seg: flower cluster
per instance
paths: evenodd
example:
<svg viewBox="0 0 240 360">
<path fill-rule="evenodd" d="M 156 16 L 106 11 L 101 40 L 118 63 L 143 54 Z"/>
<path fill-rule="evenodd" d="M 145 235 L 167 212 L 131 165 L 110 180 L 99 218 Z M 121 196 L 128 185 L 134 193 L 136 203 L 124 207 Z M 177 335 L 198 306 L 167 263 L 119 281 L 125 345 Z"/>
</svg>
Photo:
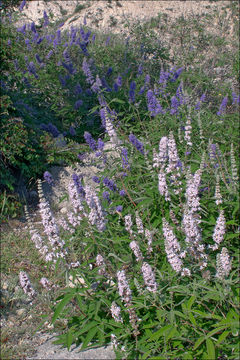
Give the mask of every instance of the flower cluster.
<svg viewBox="0 0 240 360">
<path fill-rule="evenodd" d="M 221 242 L 223 241 L 226 229 L 226 223 L 223 210 L 220 210 L 220 213 L 215 226 L 213 235 L 213 239 L 215 243 L 213 246 L 209 245 L 209 246 L 212 250 L 216 250 L 218 249 Z"/>
<path fill-rule="evenodd" d="M 19 274 L 19 278 L 20 284 L 23 289 L 24 293 L 26 293 L 31 298 L 33 298 L 36 294 L 35 290 L 34 290 L 28 277 L 26 273 L 22 271 Z"/>
<path fill-rule="evenodd" d="M 148 291 L 155 293 L 156 293 L 157 289 L 157 284 L 156 282 L 154 273 L 151 267 L 148 263 L 144 262 L 141 269 L 142 269 L 142 271 L 144 282 L 146 286 Z"/>
<path fill-rule="evenodd" d="M 130 142 L 135 146 L 138 151 L 144 155 L 144 147 L 142 143 L 137 139 L 135 135 L 131 134 L 130 133 L 129 138 Z"/>
<path fill-rule="evenodd" d="M 181 259 L 180 256 L 181 249 L 176 237 L 175 236 L 172 229 L 171 228 L 165 218 L 163 218 L 163 234 L 165 239 L 164 243 L 165 245 L 165 249 L 167 256 L 169 262 L 173 269 L 178 273 L 181 271 L 183 264 Z"/>
<path fill-rule="evenodd" d="M 231 270 L 231 262 L 230 257 L 226 248 L 224 246 L 220 254 L 217 254 L 217 261 L 216 259 L 217 270 L 216 277 L 220 278 L 221 279 L 228 276 Z"/>
<path fill-rule="evenodd" d="M 139 262 L 143 260 L 143 257 L 138 244 L 136 241 L 132 241 L 129 245 L 134 254 L 136 258 L 137 262 Z"/>
<path fill-rule="evenodd" d="M 123 320 L 121 316 L 121 308 L 118 306 L 117 306 L 115 302 L 113 302 L 110 309 L 111 311 L 112 316 L 113 318 L 116 322 L 120 322 L 123 323 Z"/>
</svg>

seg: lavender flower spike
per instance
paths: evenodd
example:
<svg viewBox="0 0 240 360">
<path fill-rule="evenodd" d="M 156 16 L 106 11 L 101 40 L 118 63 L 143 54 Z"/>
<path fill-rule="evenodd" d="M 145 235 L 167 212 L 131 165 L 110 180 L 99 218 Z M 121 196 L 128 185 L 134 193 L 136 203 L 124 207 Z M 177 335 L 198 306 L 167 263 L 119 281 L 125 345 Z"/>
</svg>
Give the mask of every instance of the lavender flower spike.
<svg viewBox="0 0 240 360">
<path fill-rule="evenodd" d="M 95 151 L 96 149 L 97 151 L 97 146 L 96 142 L 92 137 L 90 133 L 85 131 L 84 136 L 85 139 L 91 149 Z"/>
<path fill-rule="evenodd" d="M 112 316 L 116 322 L 120 322 L 123 323 L 123 320 L 121 316 L 121 308 L 118 306 L 117 306 L 115 302 L 113 302 L 110 309 L 111 311 Z"/>
<path fill-rule="evenodd" d="M 222 241 L 223 241 L 226 229 L 226 223 L 223 210 L 220 210 L 220 213 L 215 226 L 213 235 L 213 239 L 215 243 L 216 244 L 212 246 L 208 246 L 214 250 L 218 249 L 219 246 Z"/>
<path fill-rule="evenodd" d="M 146 286 L 148 291 L 155 293 L 156 293 L 157 289 L 157 284 L 155 280 L 155 277 L 154 272 L 153 272 L 151 267 L 148 263 L 144 262 L 142 266 L 142 271 L 144 282 Z"/>
<path fill-rule="evenodd" d="M 27 294 L 32 298 L 36 295 L 36 293 L 32 287 L 32 286 L 28 277 L 26 273 L 22 271 L 19 274 L 19 278 L 20 284 L 23 289 L 23 291 Z"/>
<path fill-rule="evenodd" d="M 118 288 L 119 294 L 126 305 L 130 305 L 131 304 L 132 294 L 128 283 L 126 277 L 125 271 L 123 270 L 117 272 L 118 284 Z"/>
<path fill-rule="evenodd" d="M 217 270 L 216 277 L 220 279 L 224 279 L 223 278 L 228 276 L 231 270 L 231 262 L 227 249 L 224 247 L 221 252 L 221 253 L 217 255 Z"/>
<path fill-rule="evenodd" d="M 20 5 L 19 7 L 19 11 L 22 11 L 24 7 L 26 4 L 26 0 L 23 0 Z"/>
<path fill-rule="evenodd" d="M 131 249 L 136 257 L 137 262 L 139 262 L 143 260 L 143 257 L 138 244 L 136 241 L 132 241 L 129 245 Z"/>
<path fill-rule="evenodd" d="M 131 134 L 130 133 L 129 138 L 130 142 L 135 146 L 138 151 L 144 155 L 144 147 L 142 143 L 137 139 L 135 135 Z"/>
<path fill-rule="evenodd" d="M 223 113 L 225 111 L 228 99 L 227 95 L 222 101 L 221 106 L 220 104 L 219 111 L 217 113 L 218 116 L 221 116 Z"/>
<path fill-rule="evenodd" d="M 179 253 L 181 250 L 180 246 L 174 234 L 167 221 L 163 217 L 163 233 L 165 240 L 165 249 L 167 256 L 169 262 L 173 269 L 174 270 L 178 273 L 181 271 L 183 264 L 181 259 L 180 258 Z"/>
</svg>

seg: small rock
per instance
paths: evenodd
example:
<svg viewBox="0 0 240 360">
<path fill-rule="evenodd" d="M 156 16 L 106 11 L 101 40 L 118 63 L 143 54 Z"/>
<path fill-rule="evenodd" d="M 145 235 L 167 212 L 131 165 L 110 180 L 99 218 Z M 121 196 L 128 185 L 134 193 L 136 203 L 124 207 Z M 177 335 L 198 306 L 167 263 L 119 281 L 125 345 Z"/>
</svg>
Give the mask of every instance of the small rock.
<svg viewBox="0 0 240 360">
<path fill-rule="evenodd" d="M 25 312 L 26 314 L 26 309 L 24 308 L 20 308 L 22 309 L 18 309 L 16 312 L 17 315 L 20 316 L 24 314 Z"/>
<path fill-rule="evenodd" d="M 3 291 L 4 290 L 7 290 L 8 286 L 8 285 L 5 281 L 2 286 Z"/>
<path fill-rule="evenodd" d="M 62 214 L 66 214 L 67 212 L 67 208 L 66 207 L 62 207 L 64 208 L 60 209 L 60 211 Z"/>
</svg>

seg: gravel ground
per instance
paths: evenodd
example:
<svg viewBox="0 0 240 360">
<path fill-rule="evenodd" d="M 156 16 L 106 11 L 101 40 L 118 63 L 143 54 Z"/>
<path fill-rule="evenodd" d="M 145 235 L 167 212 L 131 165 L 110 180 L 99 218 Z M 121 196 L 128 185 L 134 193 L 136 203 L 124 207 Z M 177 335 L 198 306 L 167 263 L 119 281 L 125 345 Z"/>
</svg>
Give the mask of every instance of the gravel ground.
<svg viewBox="0 0 240 360">
<path fill-rule="evenodd" d="M 37 341 L 41 344 L 36 346 L 36 353 L 31 357 L 29 357 L 25 360 L 38 360 L 42 359 L 46 360 L 49 359 L 53 360 L 58 359 L 80 359 L 78 360 L 87 359 L 85 360 L 96 359 L 100 360 L 103 359 L 115 359 L 115 355 L 112 346 L 101 347 L 99 348 L 82 351 L 83 352 L 79 351 L 79 347 L 71 346 L 70 350 L 69 352 L 66 348 L 62 348 L 62 346 L 53 344 L 52 343 L 55 339 L 54 334 L 50 335 L 39 335 Z M 43 343 L 40 342 L 43 341 Z"/>
</svg>

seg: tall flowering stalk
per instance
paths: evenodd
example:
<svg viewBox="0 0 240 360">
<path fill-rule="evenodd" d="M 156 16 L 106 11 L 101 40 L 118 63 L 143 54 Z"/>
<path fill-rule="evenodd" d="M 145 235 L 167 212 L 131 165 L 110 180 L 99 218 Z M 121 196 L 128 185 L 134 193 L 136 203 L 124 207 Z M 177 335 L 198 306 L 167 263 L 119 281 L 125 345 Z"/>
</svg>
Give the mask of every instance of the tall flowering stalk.
<svg viewBox="0 0 240 360">
<path fill-rule="evenodd" d="M 212 250 L 216 250 L 218 249 L 221 242 L 223 241 L 226 230 L 226 221 L 224 215 L 224 211 L 220 209 L 220 213 L 215 226 L 213 236 L 214 245 L 209 245 L 209 246 Z"/>
<path fill-rule="evenodd" d="M 56 256 L 64 258 L 66 256 L 67 252 L 64 248 L 65 242 L 59 238 L 59 229 L 52 214 L 49 203 L 46 200 L 43 193 L 42 187 L 41 180 L 38 180 L 38 191 L 40 200 L 39 207 L 45 234 L 46 234 L 54 252 L 56 252 Z"/>
<path fill-rule="evenodd" d="M 181 188 L 182 183 L 180 180 L 181 172 L 183 164 L 179 158 L 176 143 L 172 132 L 171 131 L 168 140 L 168 164 L 166 168 L 166 174 L 170 173 L 170 179 L 174 186 L 174 194 L 179 194 L 182 190 L 182 186 Z"/>
<path fill-rule="evenodd" d="M 168 158 L 168 141 L 169 141 L 167 137 L 165 136 L 161 138 L 159 144 L 159 153 L 158 155 L 160 166 L 165 164 Z"/>
<path fill-rule="evenodd" d="M 163 196 L 164 196 L 166 201 L 170 201 L 170 195 L 168 189 L 168 188 L 166 180 L 166 176 L 164 170 L 164 169 L 162 166 L 158 175 L 158 187 L 159 193 Z"/>
<path fill-rule="evenodd" d="M 137 211 L 136 213 L 136 219 L 137 231 L 139 234 L 143 234 L 144 233 L 144 229 L 142 221 Z"/>
<path fill-rule="evenodd" d="M 215 194 L 215 201 L 217 206 L 221 204 L 222 204 L 222 196 L 220 191 L 219 176 L 218 174 L 217 177 L 216 181 Z"/>
<path fill-rule="evenodd" d="M 137 150 L 144 155 L 144 147 L 142 143 L 143 142 L 141 142 L 137 139 L 135 135 L 131 134 L 130 133 L 129 138 L 130 142 L 134 145 Z"/>
<path fill-rule="evenodd" d="M 84 58 L 83 61 L 82 65 L 82 69 L 86 77 L 87 84 L 88 83 L 92 85 L 94 83 L 94 79 L 90 69 L 90 67 L 88 63 L 86 58 Z"/>
<path fill-rule="evenodd" d="M 87 204 L 91 210 L 88 216 L 89 221 L 92 225 L 96 225 L 97 229 L 101 232 L 105 230 L 106 228 L 107 219 L 105 217 L 105 213 L 98 197 L 94 190 L 89 186 L 85 187 L 86 194 L 85 199 L 87 203 Z"/>
<path fill-rule="evenodd" d="M 147 229 L 145 231 L 145 236 L 147 240 L 147 252 L 149 256 L 151 254 L 153 250 L 152 245 L 153 240 L 151 231 Z"/>
<path fill-rule="evenodd" d="M 30 298 L 34 298 L 32 297 L 36 296 L 36 293 L 32 286 L 30 281 L 26 273 L 22 271 L 19 274 L 19 278 L 20 284 L 23 289 L 24 293 L 26 293 Z"/>
<path fill-rule="evenodd" d="M 238 185 L 238 181 L 239 179 L 237 167 L 234 153 L 234 148 L 232 142 L 231 144 L 231 149 L 230 154 L 231 164 L 232 180 L 236 186 L 237 183 Z"/>
<path fill-rule="evenodd" d="M 200 200 L 198 194 L 199 190 L 198 190 L 200 183 L 202 172 L 201 169 L 197 170 L 193 176 L 191 174 L 187 182 L 186 194 L 185 194 L 187 202 L 186 201 L 188 209 L 192 212 L 195 212 L 199 210 L 200 208 Z"/>
<path fill-rule="evenodd" d="M 25 213 L 28 224 L 29 230 L 31 236 L 31 240 L 32 240 L 36 248 L 39 252 L 44 258 L 46 262 L 52 262 L 50 261 L 56 262 L 57 258 L 56 259 L 56 255 L 46 243 L 45 245 L 45 243 L 41 236 L 38 232 L 34 227 L 27 208 L 25 205 Z"/>
<path fill-rule="evenodd" d="M 99 267 L 98 273 L 103 276 L 108 277 L 108 275 L 106 271 L 106 264 L 104 258 L 103 259 L 102 255 L 98 254 L 96 258 L 96 263 L 97 267 Z"/>
<path fill-rule="evenodd" d="M 168 165 L 166 169 L 166 172 L 169 173 L 173 172 L 176 169 L 179 158 L 176 143 L 173 134 L 173 132 L 170 132 L 170 133 L 167 144 L 168 148 Z"/>
<path fill-rule="evenodd" d="M 228 276 L 231 270 L 231 261 L 228 251 L 224 246 L 220 254 L 217 254 L 216 263 L 217 272 L 216 273 L 216 277 L 220 279 L 223 279 Z"/>
<path fill-rule="evenodd" d="M 119 141 L 117 135 L 117 134 L 111 121 L 109 117 L 109 114 L 105 106 L 104 108 L 100 110 L 100 115 L 105 128 L 108 135 L 109 135 L 111 143 L 117 144 Z"/>
<path fill-rule="evenodd" d="M 112 316 L 113 318 L 116 322 L 120 322 L 123 323 L 123 320 L 121 316 L 121 308 L 118 306 L 117 306 L 115 302 L 113 302 L 110 309 L 111 311 Z"/>
<path fill-rule="evenodd" d="M 136 258 L 137 262 L 141 262 L 143 259 L 143 257 L 138 244 L 136 241 L 132 241 L 129 245 L 134 254 Z"/>
<path fill-rule="evenodd" d="M 133 226 L 131 215 L 129 214 L 130 215 L 126 215 L 124 218 L 125 224 L 125 228 L 130 234 L 131 236 L 133 232 L 132 229 L 132 224 Z"/>
<path fill-rule="evenodd" d="M 191 120 L 189 116 L 188 115 L 186 123 L 185 130 L 184 138 L 188 146 L 190 147 L 192 146 L 191 137 L 192 128 L 191 124 Z"/>
<path fill-rule="evenodd" d="M 181 250 L 180 245 L 177 240 L 177 239 L 168 223 L 164 217 L 163 219 L 163 233 L 165 241 L 164 240 L 166 254 L 169 262 L 173 269 L 174 270 L 178 273 L 182 270 L 183 264 L 182 259 L 181 261 L 180 254 Z"/>
<path fill-rule="evenodd" d="M 151 267 L 148 263 L 144 262 L 141 269 L 142 271 L 144 282 L 147 288 L 147 290 L 153 293 L 156 293 L 157 291 L 157 284 L 155 279 L 155 275 Z"/>
<path fill-rule="evenodd" d="M 218 116 L 221 116 L 225 111 L 227 105 L 228 97 L 226 97 L 228 96 L 224 97 L 221 104 L 219 108 L 219 111 L 217 113 Z"/>
<path fill-rule="evenodd" d="M 138 319 L 135 310 L 132 306 L 132 293 L 126 278 L 125 270 L 121 270 L 117 272 L 118 285 L 118 289 L 120 297 L 121 297 L 123 302 L 126 307 L 129 314 L 129 319 L 131 324 L 133 328 L 133 333 L 135 337 L 139 334 L 138 327 L 138 323 L 137 325 Z"/>
</svg>

